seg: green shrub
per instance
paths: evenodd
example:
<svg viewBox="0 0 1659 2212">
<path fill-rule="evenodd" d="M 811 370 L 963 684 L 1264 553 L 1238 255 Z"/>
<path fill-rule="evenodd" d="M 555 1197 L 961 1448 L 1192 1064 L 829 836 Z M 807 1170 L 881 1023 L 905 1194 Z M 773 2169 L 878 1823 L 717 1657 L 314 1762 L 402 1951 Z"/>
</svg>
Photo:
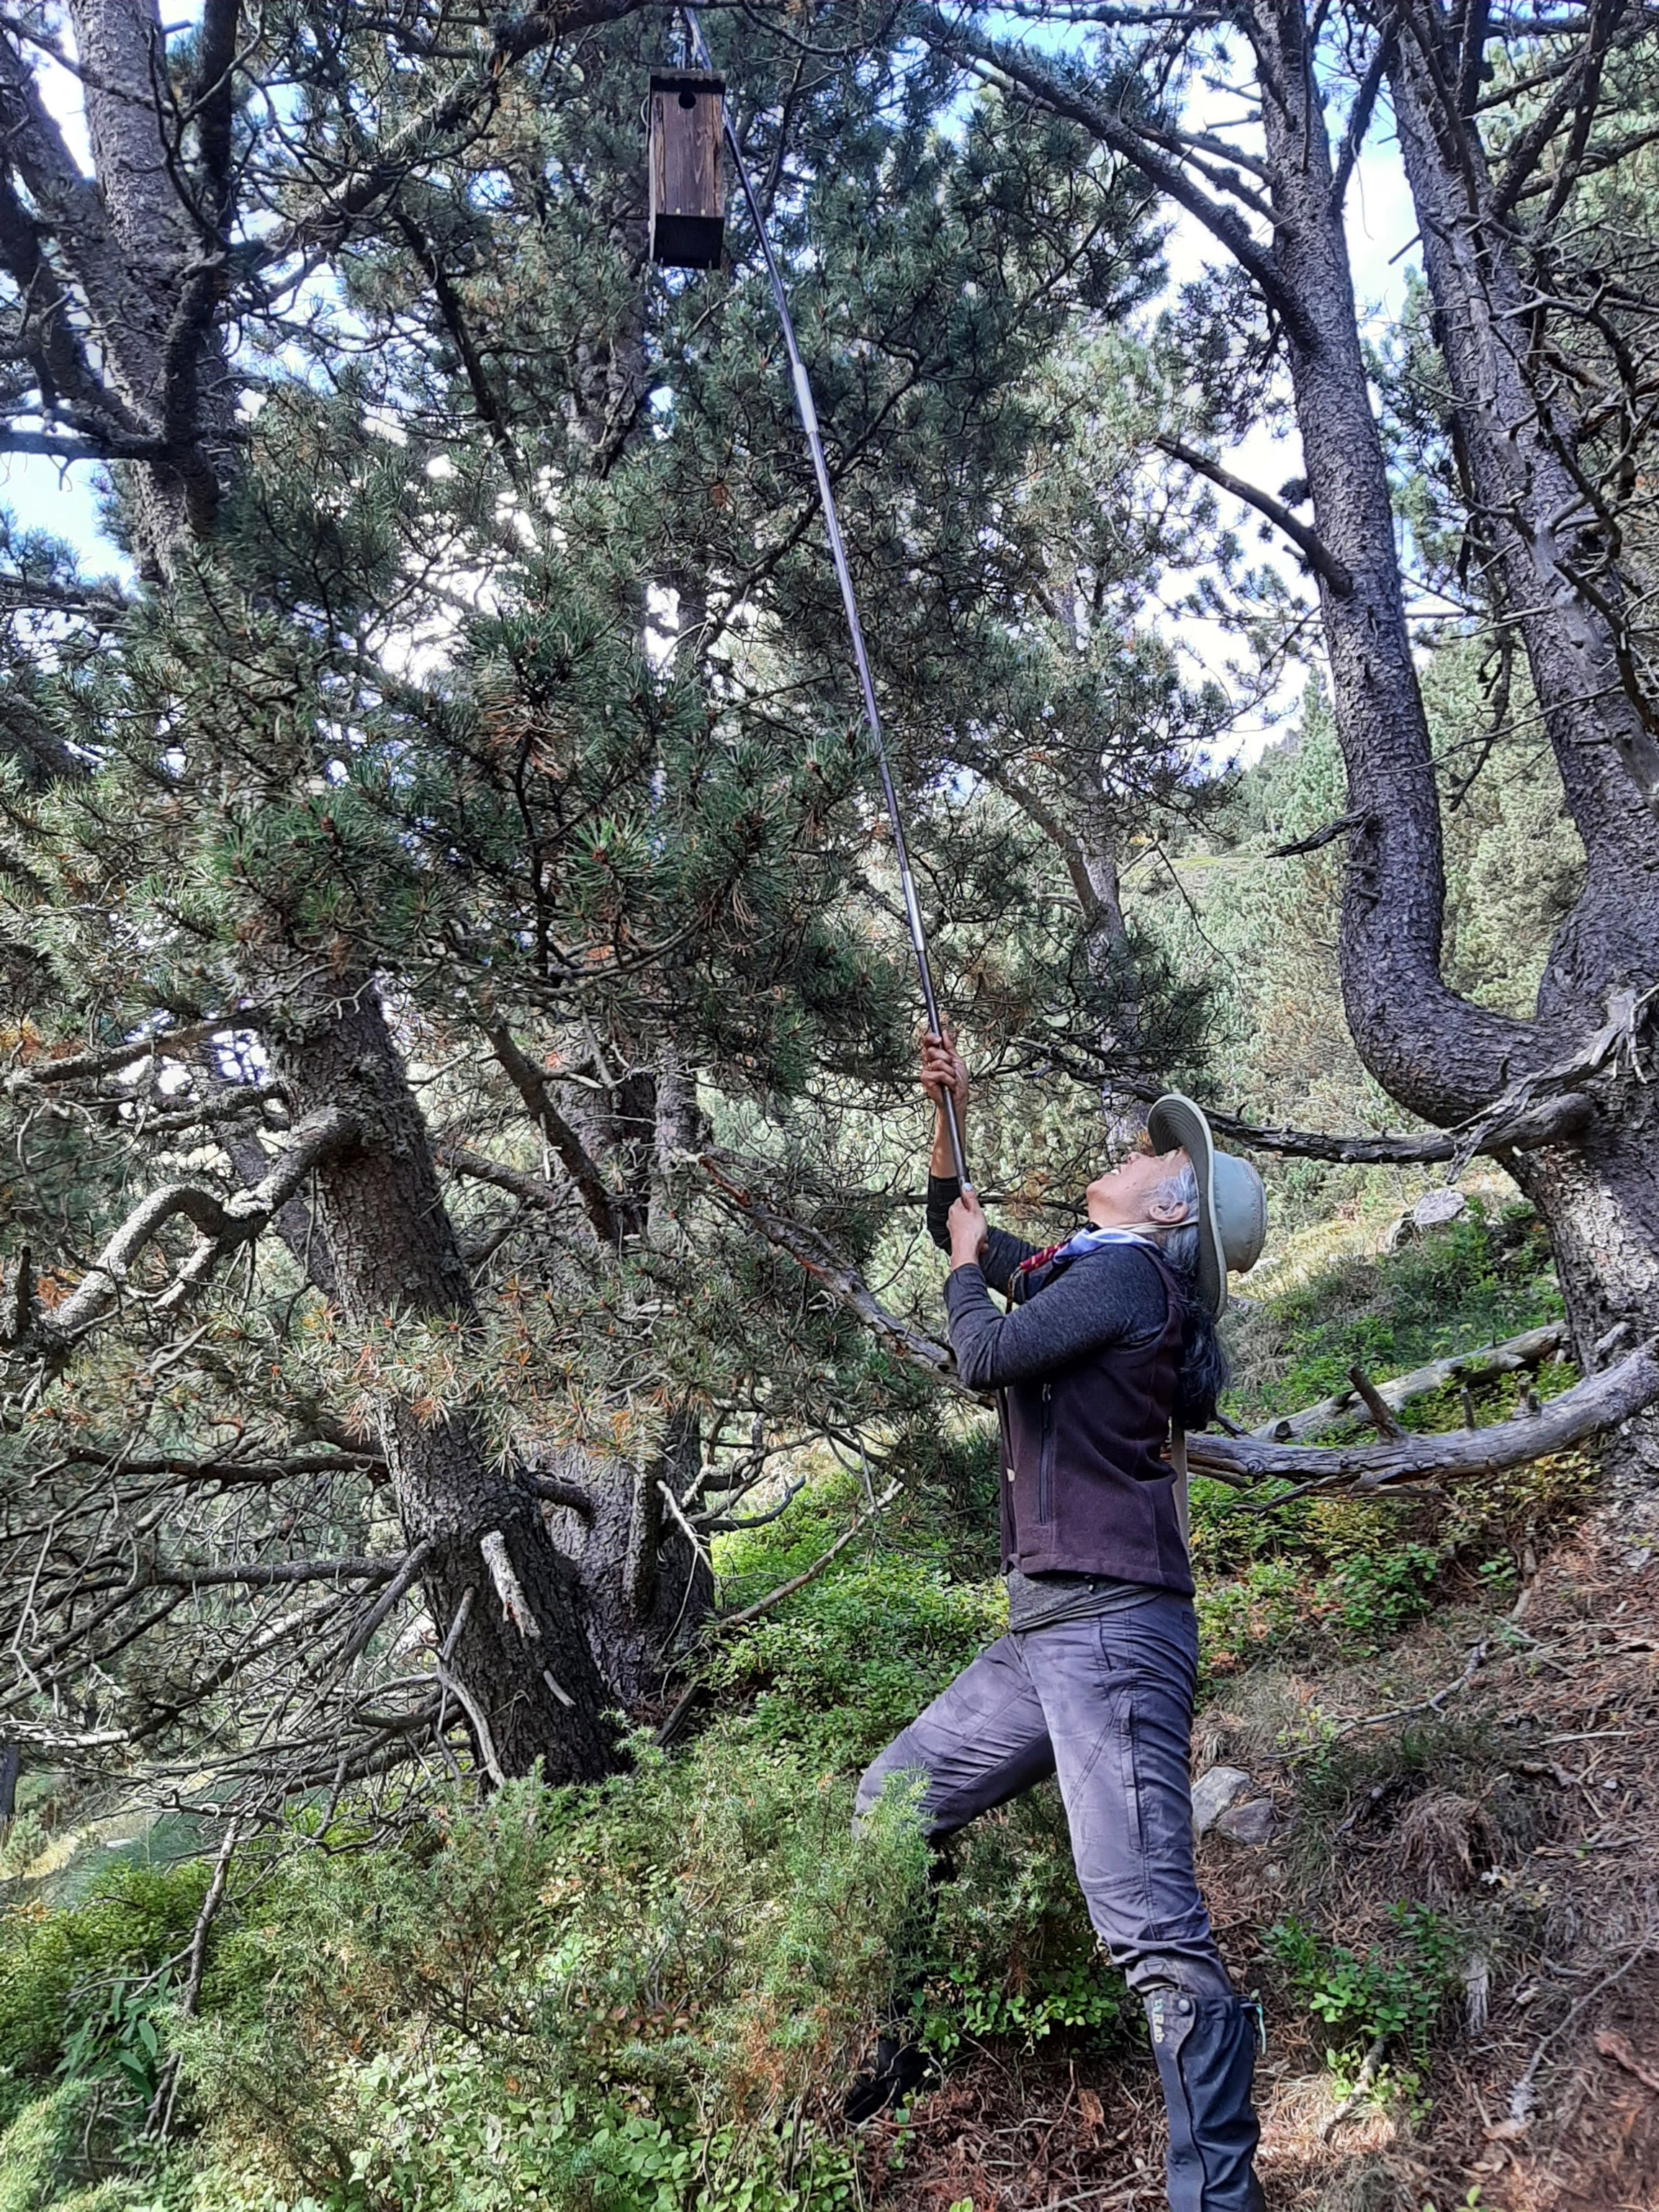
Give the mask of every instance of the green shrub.
<svg viewBox="0 0 1659 2212">
<path fill-rule="evenodd" d="M 1249 1424 L 1299 1409 L 1348 1387 L 1348 1367 L 1356 1362 L 1377 1378 L 1400 1374 L 1451 1352 L 1502 1339 L 1560 1317 L 1563 1309 L 1545 1231 L 1530 1206 L 1518 1203 L 1495 1211 L 1477 1194 L 1463 1217 L 1390 1255 L 1350 1258 L 1274 1299 L 1267 1311 L 1249 1322 L 1247 1354 L 1238 1361 L 1242 1386 L 1227 1401 L 1234 1418 Z M 1265 1360 L 1255 1340 L 1265 1334 L 1277 1348 L 1277 1356 Z"/>
<path fill-rule="evenodd" d="M 1047 1783 L 955 1838 L 953 1874 L 939 1888 L 927 1977 L 915 2002 L 928 2043 L 946 2057 L 967 2037 L 1018 2036 L 1029 2046 L 1058 2031 L 1097 2038 L 1114 2036 L 1124 2025 L 1127 2001 L 1122 1978 L 1103 1959 L 1077 1882 L 1063 1805 L 1055 1785 Z"/>
<path fill-rule="evenodd" d="M 618 2094 L 594 2099 L 502 2066 L 456 2033 L 434 2034 L 419 2051 L 382 2052 L 343 2075 L 336 2087 L 343 2157 L 340 2173 L 297 2197 L 245 2156 L 208 2170 L 192 2191 L 188 2212 L 522 2212 L 522 2208 L 584 2207 L 584 2212 L 820 2212 L 854 2198 L 851 2152 L 814 2136 L 719 2124 L 675 2125 Z"/>
<path fill-rule="evenodd" d="M 0 1915 L 0 2121 L 10 2116 L 31 2089 L 59 2071 L 76 2078 L 109 2077 L 132 2100 L 153 2094 L 162 2022 L 170 1997 L 170 1965 L 187 1946 L 206 1887 L 208 1870 L 200 1862 L 166 1867 L 118 1866 L 106 1869 L 86 1899 L 70 1908 L 49 1909 L 35 1902 L 15 1905 Z"/>
<path fill-rule="evenodd" d="M 83 2080 L 65 2084 L 22 2106 L 0 2134 L 0 2212 L 147 2212 L 151 2192 L 138 2182 L 119 2176 L 87 2179 L 87 2147 L 100 2136 L 94 2085 Z"/>
<path fill-rule="evenodd" d="M 730 2202 L 741 2169 L 775 2175 L 756 2205 L 788 2207 L 802 2158 L 832 2170 L 838 2153 L 792 2130 L 789 2156 L 778 2148 L 779 2120 L 846 2072 L 918 1956 L 927 1855 L 901 1789 L 854 1843 L 848 1784 L 718 1729 L 674 1762 L 638 1744 L 633 1770 L 592 1792 L 514 1784 L 481 1810 L 451 1808 L 398 1850 L 298 1853 L 271 1869 L 214 1957 L 201 2018 L 179 2033 L 188 2079 L 222 2173 L 265 2173 L 287 2202 L 308 2194 L 327 2207 L 484 2206 L 508 2200 L 633 2211 Z"/>
<path fill-rule="evenodd" d="M 1426 2057 L 1429 2038 L 1453 1992 L 1461 1985 L 1462 1942 L 1445 1916 L 1425 1905 L 1398 1904 L 1389 1908 L 1394 1936 L 1384 1947 L 1373 1946 L 1362 1956 L 1346 1947 L 1331 1944 L 1300 1921 L 1289 1917 L 1276 1923 L 1265 1937 L 1266 1948 L 1285 1972 L 1295 1996 L 1331 2032 L 1334 2056 L 1398 2040 L 1419 2061 Z"/>
<path fill-rule="evenodd" d="M 805 1589 L 787 1610 L 763 1619 L 718 1654 L 708 1673 L 716 1691 L 750 1692 L 754 1699 L 747 1729 L 762 1745 L 794 1747 L 813 1764 L 845 1771 L 858 1771 L 1006 1626 L 1006 1595 L 1000 1582 L 969 1585 L 951 1583 L 937 1565 L 885 1551 Z"/>
</svg>

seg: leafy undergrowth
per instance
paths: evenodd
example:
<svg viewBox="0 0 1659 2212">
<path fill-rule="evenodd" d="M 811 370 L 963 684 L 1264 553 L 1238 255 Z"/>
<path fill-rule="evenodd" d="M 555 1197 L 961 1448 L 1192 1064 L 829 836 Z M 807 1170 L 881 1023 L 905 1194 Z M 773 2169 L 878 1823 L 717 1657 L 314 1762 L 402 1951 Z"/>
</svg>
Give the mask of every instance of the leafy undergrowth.
<svg viewBox="0 0 1659 2212">
<path fill-rule="evenodd" d="M 1591 1453 L 1565 1454 L 1499 1478 L 1412 1499 L 1288 1499 L 1269 1489 L 1243 1504 L 1223 1485 L 1194 1483 L 1194 1543 L 1206 1668 L 1212 1678 L 1272 1655 L 1310 1660 L 1377 1651 L 1438 1604 L 1462 1601 L 1498 1602 L 1511 1591 L 1530 1552 L 1581 1513 L 1595 1470 Z M 1232 1328 L 1235 1385 L 1224 1408 L 1241 1426 L 1320 1401 L 1346 1389 L 1354 1364 L 1377 1381 L 1559 1319 L 1562 1308 L 1546 1244 L 1530 1208 L 1516 1205 L 1494 1213 L 1477 1197 L 1464 1217 L 1397 1252 L 1370 1260 L 1346 1259 L 1328 1274 L 1250 1311 Z M 1575 1370 L 1560 1361 L 1477 1386 L 1469 1395 L 1476 1419 L 1483 1425 L 1513 1415 L 1528 1389 L 1546 1398 L 1571 1387 Z M 1410 1401 L 1400 1418 L 1410 1431 L 1436 1434 L 1462 1427 L 1466 1415 L 1462 1389 L 1450 1387 Z M 1334 1443 L 1364 1431 L 1361 1417 L 1322 1438 Z"/>
<path fill-rule="evenodd" d="M 1158 2202 L 1157 2100 L 1138 2011 L 1094 1948 L 1052 1784 L 974 1826 L 933 1870 L 897 1790 L 856 1844 L 848 1822 L 858 1771 L 1006 1620 L 988 1534 L 998 1480 L 989 1437 L 970 1428 L 915 1448 L 907 1496 L 805 1590 L 720 1646 L 707 1668 L 714 1712 L 695 1742 L 666 1758 L 641 1741 L 632 1771 L 596 1792 L 517 1784 L 484 1804 L 409 1800 L 392 1830 L 295 1825 L 238 1853 L 195 2020 L 180 2021 L 175 1996 L 206 1870 L 108 1869 L 69 1910 L 18 1902 L 0 1927 L 0 2212 L 787 2212 L 852 2204 L 988 2211 L 1102 2191 Z M 1591 1885 L 1614 1873 L 1593 1926 L 1630 1942 L 1650 1845 L 1609 1866 L 1590 1816 L 1611 1810 L 1563 1746 L 1632 1727 L 1634 1687 L 1598 1691 L 1577 1665 L 1603 1587 L 1574 1614 L 1571 1559 L 1607 1559 L 1577 1538 L 1591 1470 L 1579 1456 L 1436 1499 L 1260 1503 L 1200 1483 L 1194 1496 L 1206 1673 L 1197 1752 L 1245 1767 L 1278 1812 L 1267 1847 L 1206 1844 L 1205 1878 L 1231 1962 L 1264 1997 L 1273 2036 L 1263 2097 L 1275 2205 L 1373 2208 L 1555 2201 L 1492 2192 L 1523 2164 L 1528 2135 L 1470 2135 L 1468 2082 L 1525 2066 L 1524 2036 L 1565 2012 L 1543 1962 L 1584 1950 Z M 1249 1316 L 1243 1414 L 1321 1395 L 1359 1358 L 1376 1376 L 1548 1318 L 1553 1296 L 1527 1217 L 1476 1214 L 1447 1234 Z M 725 1540 L 728 1601 L 743 1604 L 812 1563 L 864 1496 L 861 1474 L 817 1480 L 777 1521 Z M 848 2135 L 838 2095 L 860 2052 L 896 2014 L 912 2021 L 947 2069 L 910 2114 Z M 1636 1627 L 1659 1597 L 1638 1575 L 1624 1598 L 1619 1666 L 1652 1676 Z M 178 2060 L 174 2139 L 164 2153 L 146 2136 Z M 1417 1425 L 1455 1425 L 1462 1405 L 1425 1401 Z M 1481 1419 L 1508 1410 L 1509 1383 L 1482 1395 Z M 1482 2007 L 1501 2061 L 1469 2039 Z M 1480 2109 L 1499 2127 L 1512 2081 Z"/>
</svg>

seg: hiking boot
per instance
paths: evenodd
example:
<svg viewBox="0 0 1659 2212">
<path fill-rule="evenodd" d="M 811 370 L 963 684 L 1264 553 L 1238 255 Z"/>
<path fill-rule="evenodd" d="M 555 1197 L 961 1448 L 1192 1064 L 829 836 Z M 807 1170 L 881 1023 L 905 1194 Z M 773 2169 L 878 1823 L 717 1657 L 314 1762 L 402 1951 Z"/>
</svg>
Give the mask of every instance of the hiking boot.
<svg viewBox="0 0 1659 2212">
<path fill-rule="evenodd" d="M 1237 1997 L 1199 1997 L 1176 1987 L 1152 1991 L 1144 2000 L 1169 2118 L 1169 2148 L 1165 2176 L 1170 2212 L 1263 2212 L 1265 2199 L 1251 2165 L 1261 2132 L 1250 2102 L 1256 2037 L 1255 2015 Z"/>
<path fill-rule="evenodd" d="M 859 2076 L 845 2097 L 842 2114 L 848 2124 L 857 2125 L 904 2102 L 936 2070 L 933 2060 L 919 2045 L 885 2035 L 878 2040 L 872 2072 Z"/>
</svg>

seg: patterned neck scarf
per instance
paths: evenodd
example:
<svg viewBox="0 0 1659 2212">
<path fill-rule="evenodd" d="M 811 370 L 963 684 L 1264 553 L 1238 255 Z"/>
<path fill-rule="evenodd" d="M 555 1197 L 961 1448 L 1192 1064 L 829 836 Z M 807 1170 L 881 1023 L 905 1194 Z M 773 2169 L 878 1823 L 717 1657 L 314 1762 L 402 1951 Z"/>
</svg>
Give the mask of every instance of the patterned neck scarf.
<svg viewBox="0 0 1659 2212">
<path fill-rule="evenodd" d="M 1019 1262 L 1018 1273 L 1027 1275 L 1057 1260 L 1073 1258 L 1115 1244 L 1131 1244 L 1158 1251 L 1158 1239 L 1143 1232 L 1117 1228 L 1098 1228 L 1091 1225 Z"/>
</svg>

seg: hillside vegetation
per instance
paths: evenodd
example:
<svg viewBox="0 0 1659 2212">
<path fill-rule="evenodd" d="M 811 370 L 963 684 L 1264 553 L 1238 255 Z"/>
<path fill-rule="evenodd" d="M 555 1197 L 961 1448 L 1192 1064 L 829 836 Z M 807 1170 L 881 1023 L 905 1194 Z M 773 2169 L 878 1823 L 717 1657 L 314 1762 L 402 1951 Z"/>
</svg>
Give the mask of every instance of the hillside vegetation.
<svg viewBox="0 0 1659 2212">
<path fill-rule="evenodd" d="M 902 1801 L 855 1846 L 848 1825 L 858 1770 L 1006 1617 L 988 1531 L 996 1480 L 987 1431 L 972 1421 L 947 1434 L 901 1498 L 794 1599 L 710 1648 L 696 1735 L 666 1754 L 638 1735 L 629 1771 L 590 1792 L 520 1782 L 478 1803 L 471 1790 L 302 1808 L 237 1847 L 191 2020 L 179 2002 L 212 1856 L 169 1859 L 166 1823 L 100 1854 L 94 1826 L 62 1867 L 50 1846 L 92 1810 L 35 1775 L 9 1838 L 0 1997 L 7 2209 L 363 2207 L 775 2207 L 1029 2201 L 1013 2166 L 1087 2188 L 1157 2168 L 1145 2030 L 1093 1948 L 1052 1785 L 967 1832 L 935 1887 Z M 1267 2007 L 1268 2175 L 1285 2204 L 1462 2203 L 1471 2166 L 1470 2081 L 1499 2072 L 1545 1983 L 1565 1901 L 1533 1862 L 1577 1867 L 1575 1761 L 1549 1748 L 1564 1678 L 1551 1660 L 1609 1540 L 1581 1529 L 1594 1469 L 1583 1457 L 1413 1502 L 1300 1501 L 1273 1512 L 1206 1483 L 1194 1494 L 1204 1662 L 1200 1763 L 1238 1765 L 1273 1808 L 1267 1841 L 1206 1843 L 1205 1871 L 1231 1963 Z M 1388 1256 L 1354 1253 L 1235 1316 L 1233 1417 L 1249 1420 L 1321 1397 L 1357 1358 L 1376 1377 L 1543 1322 L 1559 1310 L 1546 1254 L 1526 1209 L 1477 1198 L 1464 1218 Z M 723 1599 L 742 1605 L 812 1563 L 857 1503 L 858 1474 L 818 1468 L 781 1519 L 718 1545 Z M 907 2117 L 850 2135 L 837 2121 L 839 2090 L 894 2008 L 913 2020 L 946 2070 Z M 1409 1407 L 1413 1427 L 1457 1426 L 1462 1402 L 1450 1392 Z M 1482 1422 L 1510 1411 L 1524 1376 L 1480 1391 Z M 1579 1972 L 1620 1923 L 1575 1936 Z M 165 2154 L 144 2136 L 161 2101 L 174 2116 Z M 1632 1574 L 1637 1618 L 1656 1577 Z"/>
</svg>

